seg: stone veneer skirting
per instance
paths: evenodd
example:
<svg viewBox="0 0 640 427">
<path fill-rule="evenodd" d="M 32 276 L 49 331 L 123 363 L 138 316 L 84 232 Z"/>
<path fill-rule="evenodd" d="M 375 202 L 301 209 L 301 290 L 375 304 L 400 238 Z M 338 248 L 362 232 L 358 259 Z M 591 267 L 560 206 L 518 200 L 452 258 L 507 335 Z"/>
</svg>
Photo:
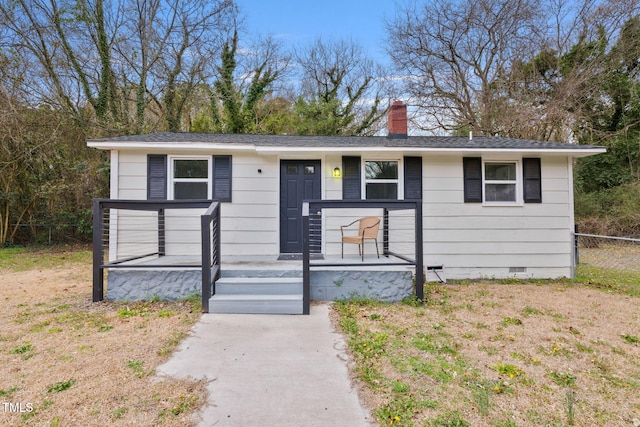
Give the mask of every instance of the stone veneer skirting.
<svg viewBox="0 0 640 427">
<path fill-rule="evenodd" d="M 310 273 L 311 300 L 324 301 L 356 297 L 364 297 L 387 302 L 399 301 L 406 297 L 413 295 L 413 272 L 407 269 L 395 270 L 352 270 L 312 269 Z M 148 270 L 136 269 L 113 269 L 108 272 L 107 285 L 107 299 L 118 301 L 134 301 L 156 299 L 174 301 L 201 293 L 201 270 L 152 269 Z M 301 272 L 288 270 L 246 271 L 231 271 L 223 271 L 223 277 L 301 277 Z"/>
</svg>

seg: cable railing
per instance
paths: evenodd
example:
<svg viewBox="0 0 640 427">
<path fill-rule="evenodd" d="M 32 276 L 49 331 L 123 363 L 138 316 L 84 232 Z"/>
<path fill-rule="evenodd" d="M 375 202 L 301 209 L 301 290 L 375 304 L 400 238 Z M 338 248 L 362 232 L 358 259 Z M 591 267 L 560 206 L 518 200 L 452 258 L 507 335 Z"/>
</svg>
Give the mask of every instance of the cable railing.
<svg viewBox="0 0 640 427">
<path fill-rule="evenodd" d="M 93 287 L 92 298 L 94 302 L 101 301 L 105 298 L 104 286 L 105 270 L 112 269 L 164 269 L 201 268 L 203 279 L 215 280 L 219 277 L 220 253 L 220 213 L 219 202 L 207 200 L 166 200 L 168 201 L 95 199 L 93 203 Z M 207 209 L 200 222 L 186 221 L 184 210 Z M 208 308 L 208 296 L 205 300 L 205 288 L 213 291 L 211 286 L 206 287 L 203 280 L 203 310 Z M 199 215 L 195 211 L 192 215 L 195 219 Z"/>
<path fill-rule="evenodd" d="M 321 267 L 333 267 L 404 266 L 413 266 L 415 270 L 415 297 L 421 300 L 424 298 L 423 285 L 424 281 L 423 252 L 422 200 L 410 201 L 370 200 L 355 201 L 343 200 L 311 200 L 303 202 L 303 314 L 309 314 L 310 302 L 310 269 Z M 368 216 L 379 217 L 381 242 L 376 241 L 375 245 L 382 244 L 381 258 L 377 258 L 379 247 L 367 254 L 360 253 L 357 258 L 350 254 L 345 255 L 340 227 L 348 219 L 352 220 Z M 370 243 L 364 242 L 359 249 L 364 251 Z M 341 254 L 340 258 L 336 260 L 336 254 Z"/>
</svg>

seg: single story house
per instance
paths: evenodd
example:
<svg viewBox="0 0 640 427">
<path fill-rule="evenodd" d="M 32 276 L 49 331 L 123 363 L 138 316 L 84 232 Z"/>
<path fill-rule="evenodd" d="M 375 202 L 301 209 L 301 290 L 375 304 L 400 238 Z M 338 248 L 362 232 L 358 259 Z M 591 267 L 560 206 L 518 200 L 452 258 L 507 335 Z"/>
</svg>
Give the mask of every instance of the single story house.
<svg viewBox="0 0 640 427">
<path fill-rule="evenodd" d="M 604 152 L 604 147 L 494 137 L 408 136 L 406 106 L 396 100 L 389 110 L 388 136 L 317 136 L 175 133 L 161 133 L 88 140 L 89 147 L 111 151 L 111 200 L 158 200 L 204 199 L 220 201 L 220 249 L 224 266 L 225 256 L 245 259 L 247 263 L 293 257 L 303 251 L 303 202 L 309 200 L 338 201 L 392 200 L 421 201 L 422 264 L 452 279 L 481 278 L 545 278 L 572 277 L 574 268 L 573 247 L 574 212 L 573 201 L 573 167 L 575 159 Z M 342 244 L 340 226 L 366 216 L 384 217 L 381 209 L 351 208 L 326 211 L 313 228 L 318 236 L 315 251 L 325 258 L 333 256 L 363 262 L 377 262 L 383 239 L 416 257 L 412 243 L 416 230 L 401 225 L 416 212 L 403 212 L 380 227 L 380 241 L 364 243 L 362 260 L 358 245 Z M 154 230 L 157 222 L 139 219 L 138 213 L 117 210 L 108 218 L 108 257 L 114 261 L 145 252 L 144 224 L 149 223 Z M 199 220 L 191 213 L 179 212 L 163 217 L 166 239 L 166 254 L 181 256 L 200 254 Z"/>
</svg>

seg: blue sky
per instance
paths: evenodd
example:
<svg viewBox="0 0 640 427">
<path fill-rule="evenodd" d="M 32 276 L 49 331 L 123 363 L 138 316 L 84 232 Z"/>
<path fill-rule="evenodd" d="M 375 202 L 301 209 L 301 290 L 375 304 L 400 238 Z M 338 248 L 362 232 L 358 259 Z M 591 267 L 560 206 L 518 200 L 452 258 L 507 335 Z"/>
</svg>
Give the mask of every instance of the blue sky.
<svg viewBox="0 0 640 427">
<path fill-rule="evenodd" d="M 330 39 L 344 38 L 353 40 L 362 46 L 370 57 L 384 64 L 389 64 L 384 48 L 386 34 L 384 17 L 393 18 L 396 6 L 394 0 L 249 0 L 235 0 L 246 18 L 245 25 L 250 34 L 260 34 L 264 36 L 271 34 L 282 40 L 285 46 L 300 46 L 305 45 L 319 37 Z"/>
</svg>

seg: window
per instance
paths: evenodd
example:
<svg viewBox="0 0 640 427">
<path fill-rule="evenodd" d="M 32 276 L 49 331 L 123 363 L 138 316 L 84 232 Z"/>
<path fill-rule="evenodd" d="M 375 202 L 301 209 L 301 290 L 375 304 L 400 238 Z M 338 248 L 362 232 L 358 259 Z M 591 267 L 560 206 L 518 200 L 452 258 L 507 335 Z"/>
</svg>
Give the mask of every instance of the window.
<svg viewBox="0 0 640 427">
<path fill-rule="evenodd" d="M 342 177 L 342 196 L 344 200 L 354 199 L 359 200 L 363 198 L 370 199 L 397 199 L 418 200 L 422 198 L 422 157 L 405 157 L 401 160 L 367 160 L 363 162 L 360 156 L 343 156 L 342 161 L 343 170 Z"/>
<path fill-rule="evenodd" d="M 200 156 L 195 157 L 179 156 L 169 156 L 162 154 L 148 154 L 147 159 L 147 199 L 152 200 L 183 199 L 214 199 L 223 202 L 232 202 L 232 157 L 228 155 Z"/>
<path fill-rule="evenodd" d="M 399 161 L 365 161 L 364 168 L 365 166 L 365 189 L 366 199 L 398 199 L 399 167 Z"/>
<path fill-rule="evenodd" d="M 171 186 L 173 199 L 177 200 L 182 199 L 209 199 L 210 178 L 209 173 L 210 167 L 209 158 L 172 158 Z"/>
<path fill-rule="evenodd" d="M 484 202 L 518 202 L 517 164 L 516 162 L 484 162 Z"/>
<path fill-rule="evenodd" d="M 484 160 L 479 157 L 464 157 L 463 162 L 464 202 L 469 203 L 480 203 L 500 205 L 519 205 L 523 203 L 542 203 L 542 191 L 541 158 L 524 158 L 517 160 L 500 161 L 496 160 Z"/>
</svg>

